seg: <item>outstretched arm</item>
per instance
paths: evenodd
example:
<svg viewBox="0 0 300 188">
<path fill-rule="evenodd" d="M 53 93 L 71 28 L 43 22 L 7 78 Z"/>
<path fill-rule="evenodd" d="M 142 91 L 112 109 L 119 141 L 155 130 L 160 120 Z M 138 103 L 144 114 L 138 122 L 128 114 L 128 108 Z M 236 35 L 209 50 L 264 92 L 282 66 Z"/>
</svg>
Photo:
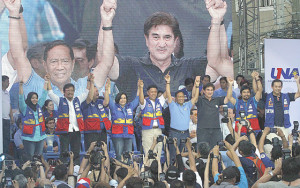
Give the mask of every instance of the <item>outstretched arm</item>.
<svg viewBox="0 0 300 188">
<path fill-rule="evenodd" d="M 169 71 L 168 73 L 165 77 L 166 83 L 166 92 L 168 104 L 170 104 L 172 102 L 172 98 L 170 88 L 170 78 Z"/>
<path fill-rule="evenodd" d="M 31 74 L 32 68 L 30 63 L 26 56 L 24 49 L 23 44 L 21 29 L 20 19 L 16 19 L 16 18 L 20 18 L 19 10 L 21 5 L 20 0 L 11 1 L 7 0 L 3 0 L 6 6 L 9 11 L 10 16 L 9 33 L 9 37 L 10 51 L 13 58 L 18 75 L 19 79 L 26 83 L 29 78 Z"/>
<path fill-rule="evenodd" d="M 109 95 L 111 90 L 110 89 L 111 84 L 109 83 L 111 83 L 109 77 L 106 82 L 105 88 L 104 99 L 103 104 L 105 107 L 109 105 Z"/>
<path fill-rule="evenodd" d="M 119 75 L 119 70 L 118 61 L 114 53 L 114 42 L 112 29 L 109 28 L 112 27 L 112 22 L 115 15 L 115 13 L 117 6 L 117 1 L 115 0 L 104 0 L 103 3 L 100 8 L 101 20 L 101 24 L 99 29 L 98 42 L 98 49 L 97 53 L 99 64 L 95 67 L 94 71 L 95 77 L 95 82 L 98 87 L 102 87 L 105 82 L 106 79 L 114 64 L 115 71 L 114 69 L 115 74 L 110 74 L 112 79 L 117 79 Z"/>
<path fill-rule="evenodd" d="M 138 79 L 140 80 L 138 80 L 139 94 L 139 101 L 141 105 L 144 105 L 144 96 L 143 89 L 144 85 L 143 80 Z"/>
<path fill-rule="evenodd" d="M 221 25 L 224 16 L 226 12 L 227 6 L 226 2 L 222 2 L 222 6 L 218 8 L 211 7 L 207 9 L 212 18 L 210 31 L 207 46 L 207 57 L 208 63 L 206 71 L 206 74 L 211 75 L 212 79 L 212 81 L 215 81 L 220 75 L 229 77 L 227 76 L 233 77 L 233 64 L 228 55 L 228 52 L 224 52 L 228 50 L 227 45 L 227 38 L 226 34 L 225 27 Z M 206 4 L 209 4 L 210 0 L 206 0 Z"/>
<path fill-rule="evenodd" d="M 192 97 L 191 102 L 193 106 L 198 100 L 199 94 L 199 87 L 201 78 L 200 76 L 196 76 L 196 77 L 192 93 L 196 94 Z"/>
<path fill-rule="evenodd" d="M 233 82 L 234 82 L 232 78 L 227 77 L 228 87 L 227 95 L 224 100 L 224 104 L 228 104 L 226 103 L 231 102 L 234 106 L 236 102 L 236 101 L 232 95 L 232 88 Z"/>
<path fill-rule="evenodd" d="M 93 99 L 95 86 L 94 88 L 94 75 L 91 73 L 89 73 L 87 83 L 87 89 L 89 89 L 88 97 L 86 99 L 86 103 L 89 104 Z"/>
</svg>

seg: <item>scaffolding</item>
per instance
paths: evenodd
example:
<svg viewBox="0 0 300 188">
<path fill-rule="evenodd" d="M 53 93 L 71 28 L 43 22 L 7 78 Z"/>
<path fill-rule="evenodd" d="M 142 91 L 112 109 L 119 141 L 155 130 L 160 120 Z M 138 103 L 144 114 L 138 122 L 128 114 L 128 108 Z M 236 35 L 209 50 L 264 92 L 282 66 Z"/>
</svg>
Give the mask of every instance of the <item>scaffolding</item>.
<svg viewBox="0 0 300 188">
<path fill-rule="evenodd" d="M 239 10 L 238 8 L 239 26 L 239 73 L 244 75 L 248 75 L 254 70 L 261 71 L 261 54 L 260 33 L 259 4 L 259 0 L 238 0 L 238 4 Z"/>
</svg>

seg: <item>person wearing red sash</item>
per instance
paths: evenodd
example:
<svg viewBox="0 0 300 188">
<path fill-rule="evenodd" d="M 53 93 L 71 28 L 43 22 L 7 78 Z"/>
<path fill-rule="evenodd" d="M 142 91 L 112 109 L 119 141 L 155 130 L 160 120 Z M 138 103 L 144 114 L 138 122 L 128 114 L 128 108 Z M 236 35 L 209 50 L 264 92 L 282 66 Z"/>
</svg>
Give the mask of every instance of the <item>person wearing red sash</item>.
<svg viewBox="0 0 300 188">
<path fill-rule="evenodd" d="M 69 150 L 69 146 L 70 144 L 71 150 L 74 154 L 74 163 L 79 165 L 79 155 L 81 143 L 81 133 L 84 129 L 84 124 L 83 117 L 80 106 L 82 102 L 86 100 L 88 96 L 91 100 L 94 94 L 91 91 L 94 86 L 94 78 L 93 74 L 89 74 L 88 78 L 87 87 L 86 91 L 82 94 L 78 96 L 74 97 L 75 89 L 74 85 L 70 83 L 63 86 L 64 97 L 59 97 L 53 92 L 50 82 L 48 86 L 49 89 L 48 94 L 50 98 L 57 107 L 58 105 L 58 115 L 57 124 L 56 128 L 55 133 L 59 135 L 60 143 L 60 148 L 61 154 Z"/>
<path fill-rule="evenodd" d="M 46 99 L 49 79 L 49 75 L 46 75 L 45 78 L 44 90 L 40 99 L 38 98 L 38 94 L 34 92 L 30 92 L 27 97 L 25 101 L 23 90 L 23 81 L 21 80 L 19 84 L 19 106 L 22 117 L 22 138 L 24 146 L 24 151 L 26 151 L 31 157 L 35 154 L 41 155 L 43 151 L 44 139 L 47 137 L 45 133 L 45 120 L 43 115 L 41 106 L 43 105 Z"/>
<path fill-rule="evenodd" d="M 113 101 L 112 96 L 107 94 L 110 90 L 105 89 L 105 101 L 108 101 L 109 107 L 111 111 L 112 126 L 111 131 L 111 135 L 114 147 L 116 154 L 116 158 L 117 160 L 121 160 L 121 156 L 123 152 L 130 151 L 132 151 L 132 138 L 134 137 L 133 114 L 134 110 L 135 110 L 139 103 L 139 91 L 141 87 L 139 86 L 138 88 L 137 95 L 133 101 L 129 102 L 128 102 L 126 93 L 118 93 L 115 99 L 115 101 Z M 143 80 L 139 80 L 137 85 L 139 85 L 143 84 Z"/>
<path fill-rule="evenodd" d="M 107 138 L 104 130 L 105 128 L 106 132 L 110 132 L 111 126 L 111 122 L 108 118 L 108 110 L 104 108 L 108 106 L 108 101 L 103 100 L 99 98 L 99 92 L 96 86 L 91 86 L 91 92 L 93 93 L 93 97 L 92 100 L 88 97 L 81 105 L 81 109 L 83 114 L 84 124 L 84 143 L 86 150 L 87 150 L 92 142 L 96 141 L 99 143 L 103 142 L 102 141 L 106 143 Z M 104 93 L 108 95 L 109 95 L 110 88 L 110 80 L 108 79 L 106 83 L 105 88 L 106 92 L 107 90 L 109 91 Z M 108 97 L 105 98 L 109 98 L 109 96 Z"/>
</svg>

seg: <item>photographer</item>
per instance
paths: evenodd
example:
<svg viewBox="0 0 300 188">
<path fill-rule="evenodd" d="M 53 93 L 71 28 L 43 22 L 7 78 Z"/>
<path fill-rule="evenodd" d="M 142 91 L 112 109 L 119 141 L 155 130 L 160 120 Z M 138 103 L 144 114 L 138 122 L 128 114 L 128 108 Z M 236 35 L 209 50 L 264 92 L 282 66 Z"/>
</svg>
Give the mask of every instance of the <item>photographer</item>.
<svg viewBox="0 0 300 188">
<path fill-rule="evenodd" d="M 100 143 L 102 144 L 97 144 L 96 142 L 92 142 L 87 152 L 82 161 L 79 172 L 80 174 L 83 168 L 84 169 L 80 177 L 81 178 L 88 177 L 91 181 L 91 185 L 93 185 L 100 181 L 103 182 L 109 182 L 108 174 L 110 173 L 110 162 L 107 150 L 107 146 L 104 141 Z M 87 162 L 89 162 L 87 166 L 86 167 Z"/>
<path fill-rule="evenodd" d="M 69 163 L 69 167 L 67 168 L 66 164 L 61 164 L 55 167 L 54 172 L 53 170 L 53 174 L 55 177 L 55 181 L 52 183 L 57 186 L 61 184 L 67 185 L 69 187 L 75 187 L 75 177 L 73 176 L 74 170 L 74 155 L 72 151 L 71 151 L 69 152 L 68 152 L 70 160 Z"/>
<path fill-rule="evenodd" d="M 273 147 L 271 151 L 271 159 L 268 157 L 264 150 L 264 146 L 265 140 L 270 131 L 271 128 L 267 127 L 265 127 L 262 135 L 259 142 L 258 148 L 260 153 L 261 159 L 266 167 L 270 167 L 274 168 L 274 161 L 279 158 L 282 157 L 282 150 L 280 145 L 273 145 Z M 283 147 L 284 149 L 288 149 L 288 143 L 281 129 L 277 129 L 276 132 L 277 130 L 276 134 L 282 139 Z M 272 129 L 274 129 L 273 127 Z"/>
<path fill-rule="evenodd" d="M 268 168 L 267 172 L 265 173 L 263 177 L 258 180 L 253 186 L 253 188 L 268 188 L 266 187 L 280 188 L 299 187 L 300 185 L 300 158 L 288 158 L 290 159 L 283 160 L 281 161 L 281 159 L 275 161 L 275 168 L 272 172 L 272 168 Z M 269 180 L 274 176 L 282 174 L 282 180 L 278 182 L 270 181 Z"/>
<path fill-rule="evenodd" d="M 232 145 L 225 141 L 224 142 L 226 147 L 228 151 L 227 153 L 228 157 L 229 157 L 234 161 L 235 167 L 231 166 L 232 167 L 227 167 L 220 175 L 218 172 L 218 159 L 219 157 L 218 146 L 215 146 L 213 150 L 213 155 L 214 153 L 213 159 L 212 172 L 214 177 L 214 181 L 218 184 L 217 185 L 213 185 L 212 188 L 219 187 L 225 187 L 225 185 L 237 185 L 237 187 L 243 188 L 247 188 L 248 186 L 246 175 L 238 156 L 237 155 Z"/>
</svg>

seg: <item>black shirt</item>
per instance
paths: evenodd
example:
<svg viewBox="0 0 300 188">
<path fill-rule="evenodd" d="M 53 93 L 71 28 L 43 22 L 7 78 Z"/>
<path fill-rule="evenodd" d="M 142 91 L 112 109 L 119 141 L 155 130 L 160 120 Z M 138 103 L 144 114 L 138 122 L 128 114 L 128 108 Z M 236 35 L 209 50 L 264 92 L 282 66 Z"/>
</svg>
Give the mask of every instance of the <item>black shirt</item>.
<svg viewBox="0 0 300 188">
<path fill-rule="evenodd" d="M 282 101 L 282 95 L 279 97 L 273 95 L 274 99 L 274 126 L 284 127 L 284 111 Z M 287 93 L 289 97 L 290 101 L 295 101 L 295 93 Z M 265 105 L 268 93 L 264 93 L 262 99 Z"/>
<path fill-rule="evenodd" d="M 145 57 L 139 57 L 141 58 L 133 57 L 124 57 L 117 55 L 119 63 L 119 76 L 117 80 L 116 79 L 116 84 L 120 92 L 125 92 L 128 96 L 130 101 L 132 99 L 136 96 L 137 88 L 137 83 L 138 77 L 144 81 L 144 92 L 146 92 L 147 87 L 154 84 L 154 85 L 158 86 L 158 90 L 165 91 L 165 81 L 164 76 L 170 71 L 171 82 L 170 86 L 172 96 L 177 91 L 179 86 L 184 84 L 185 78 L 194 78 L 199 75 L 200 76 L 204 76 L 206 70 L 207 62 L 206 58 L 185 58 L 177 59 L 172 54 L 172 58 L 170 66 L 163 72 L 156 66 L 152 62 L 148 53 Z"/>
<path fill-rule="evenodd" d="M 209 101 L 205 96 L 200 96 L 197 103 L 196 102 L 198 118 L 197 129 L 208 128 L 220 128 L 219 113 L 219 106 L 224 105 L 224 101 L 225 97 L 219 97 L 213 98 Z"/>
</svg>

